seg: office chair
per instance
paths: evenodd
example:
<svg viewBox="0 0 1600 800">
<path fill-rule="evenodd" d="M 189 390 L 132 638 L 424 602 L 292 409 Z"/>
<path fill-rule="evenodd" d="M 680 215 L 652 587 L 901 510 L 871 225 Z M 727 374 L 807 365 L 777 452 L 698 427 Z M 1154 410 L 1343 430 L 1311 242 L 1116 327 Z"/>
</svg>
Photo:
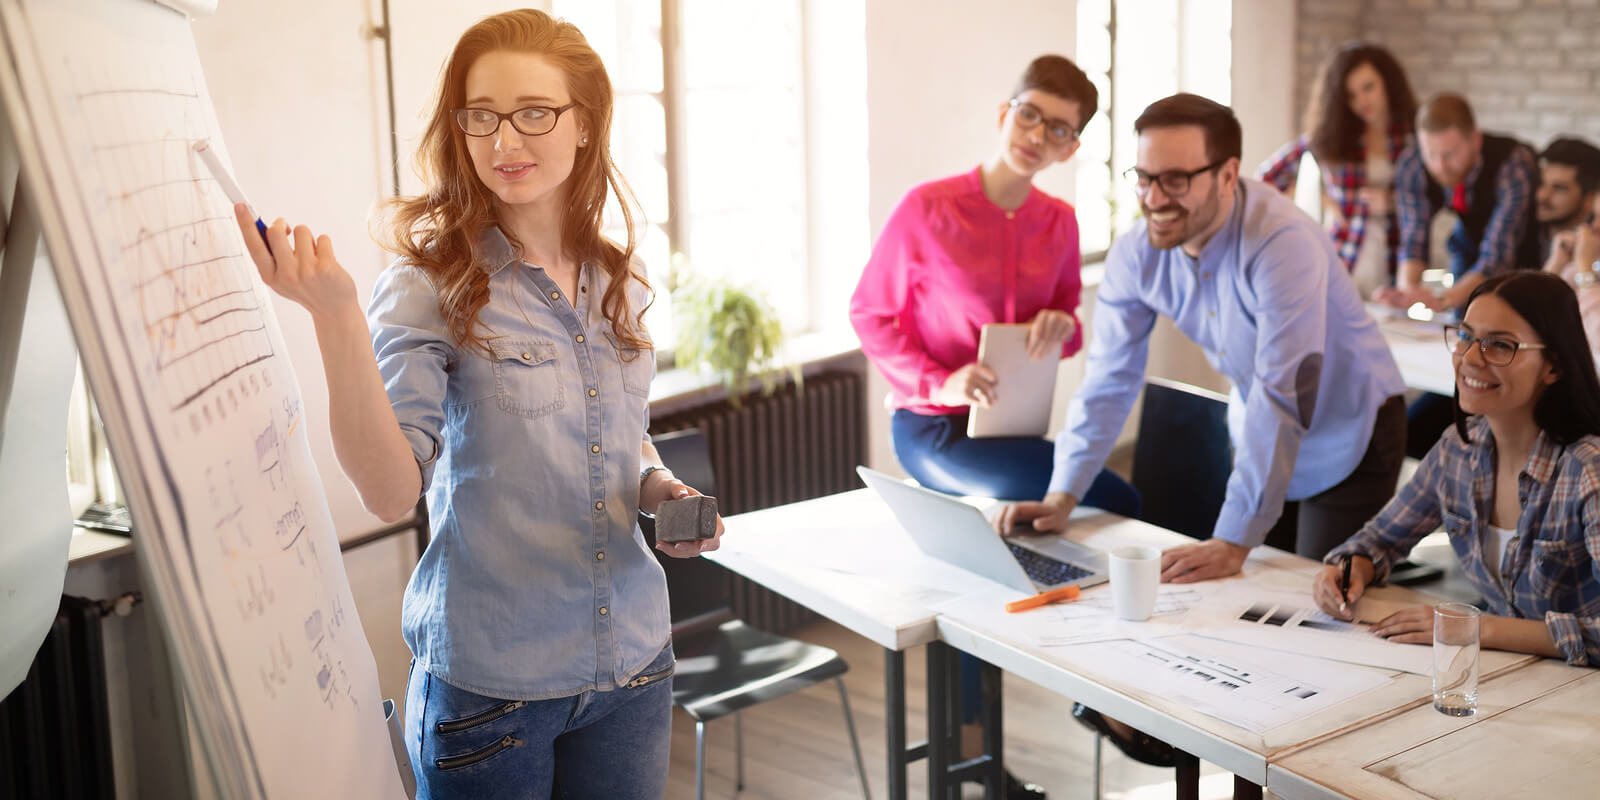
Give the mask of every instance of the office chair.
<svg viewBox="0 0 1600 800">
<path fill-rule="evenodd" d="M 673 680 L 673 701 L 696 722 L 696 799 L 704 799 L 705 733 L 707 722 L 732 714 L 735 718 L 736 790 L 744 790 L 741 710 L 832 679 L 837 687 L 864 797 L 871 797 L 843 677 L 849 665 L 832 649 L 755 629 L 735 617 L 731 610 L 728 577 L 723 568 L 705 559 L 674 559 L 656 551 L 667 573 L 673 624 L 673 645 L 678 664 Z M 664 462 L 680 480 L 708 495 L 716 496 L 715 483 L 706 436 L 696 428 L 651 437 Z M 648 540 L 654 544 L 654 520 L 640 519 Z"/>
<path fill-rule="evenodd" d="M 1146 383 L 1135 448 L 1131 482 L 1140 495 L 1143 521 L 1199 539 L 1209 538 L 1224 502 L 1227 481 L 1232 471 L 1232 455 L 1227 422 L 1227 396 L 1175 381 L 1150 377 Z"/>
</svg>

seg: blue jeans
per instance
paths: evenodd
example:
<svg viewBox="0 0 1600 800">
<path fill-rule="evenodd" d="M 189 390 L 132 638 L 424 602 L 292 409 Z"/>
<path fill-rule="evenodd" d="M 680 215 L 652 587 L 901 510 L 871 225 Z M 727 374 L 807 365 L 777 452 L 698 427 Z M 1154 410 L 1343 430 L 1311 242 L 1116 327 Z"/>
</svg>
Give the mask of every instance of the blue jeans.
<svg viewBox="0 0 1600 800">
<path fill-rule="evenodd" d="M 1054 462 L 1054 443 L 1041 438 L 995 438 L 971 439 L 966 436 L 967 414 L 924 415 L 900 408 L 893 413 L 891 429 L 896 458 L 907 473 L 925 487 L 947 493 L 1016 499 L 1040 499 L 1046 494 Z M 1139 492 L 1116 474 L 1102 468 L 1080 502 L 1130 518 L 1140 517 Z M 979 659 L 963 652 L 960 657 L 961 708 L 963 721 L 970 722 L 977 718 L 981 699 Z"/>
<path fill-rule="evenodd" d="M 607 798 L 656 800 L 664 795 L 669 762 L 672 672 L 675 663 L 670 643 L 631 684 L 611 691 L 585 691 L 575 696 L 535 701 L 508 701 L 479 695 L 451 685 L 425 671 L 412 670 L 407 691 L 405 737 L 420 800 L 455 798 Z"/>
<path fill-rule="evenodd" d="M 924 415 L 901 409 L 894 411 L 891 428 L 894 449 L 898 462 L 920 485 L 940 492 L 1010 499 L 1040 499 L 1046 494 L 1054 463 L 1054 443 L 1042 438 L 995 438 L 971 439 L 966 436 L 967 414 Z M 1139 494 L 1130 484 L 1108 470 L 1101 470 L 1080 503 L 1136 519 L 1140 512 Z"/>
</svg>

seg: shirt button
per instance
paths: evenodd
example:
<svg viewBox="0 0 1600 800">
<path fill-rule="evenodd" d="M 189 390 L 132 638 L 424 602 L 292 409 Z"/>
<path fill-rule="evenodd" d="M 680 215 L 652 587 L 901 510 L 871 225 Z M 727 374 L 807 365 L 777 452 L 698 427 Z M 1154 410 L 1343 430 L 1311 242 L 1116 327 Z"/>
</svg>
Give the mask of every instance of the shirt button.
<svg viewBox="0 0 1600 800">
<path fill-rule="evenodd" d="M 1015 215 L 1013 211 L 1007 211 L 1005 215 L 1006 219 L 1011 220 L 1009 219 L 1014 219 Z"/>
<path fill-rule="evenodd" d="M 600 615 L 604 616 L 608 615 L 608 611 L 607 607 L 602 606 L 599 610 Z"/>
<path fill-rule="evenodd" d="M 596 501 L 593 507 L 597 510 L 603 510 L 603 501 Z"/>
<path fill-rule="evenodd" d="M 1213 317 L 1215 316 L 1215 311 L 1208 311 L 1208 316 Z"/>
<path fill-rule="evenodd" d="M 1202 273 L 1202 278 L 1205 279 L 1209 279 L 1211 273 L 1207 272 L 1203 272 L 1205 273 Z"/>
<path fill-rule="evenodd" d="M 576 342 L 581 344 L 585 341 L 585 337 L 582 335 L 578 335 L 576 338 Z"/>
<path fill-rule="evenodd" d="M 552 299 L 559 299 L 559 292 L 553 291 L 549 294 Z"/>
<path fill-rule="evenodd" d="M 596 444 L 591 446 L 591 453 L 600 453 L 600 446 Z"/>
<path fill-rule="evenodd" d="M 605 557 L 605 553 L 603 551 L 597 553 L 597 560 L 603 561 Z"/>
<path fill-rule="evenodd" d="M 525 360 L 531 360 L 531 354 L 526 352 L 522 354 L 522 358 Z"/>
<path fill-rule="evenodd" d="M 597 390 L 593 388 L 588 390 L 588 396 L 593 397 L 597 396 Z"/>
</svg>

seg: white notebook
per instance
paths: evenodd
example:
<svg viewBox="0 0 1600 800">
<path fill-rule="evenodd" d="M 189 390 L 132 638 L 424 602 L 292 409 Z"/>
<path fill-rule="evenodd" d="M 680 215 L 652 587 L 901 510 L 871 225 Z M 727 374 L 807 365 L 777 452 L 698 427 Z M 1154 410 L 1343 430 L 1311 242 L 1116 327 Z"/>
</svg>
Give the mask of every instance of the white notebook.
<svg viewBox="0 0 1600 800">
<path fill-rule="evenodd" d="M 1005 437 L 1043 437 L 1048 430 L 1060 357 L 1059 350 L 1037 360 L 1029 358 L 1026 347 L 1029 324 L 986 324 L 981 330 L 978 361 L 997 374 L 996 401 L 988 408 L 972 405 L 967 428 L 968 438 Z"/>
</svg>

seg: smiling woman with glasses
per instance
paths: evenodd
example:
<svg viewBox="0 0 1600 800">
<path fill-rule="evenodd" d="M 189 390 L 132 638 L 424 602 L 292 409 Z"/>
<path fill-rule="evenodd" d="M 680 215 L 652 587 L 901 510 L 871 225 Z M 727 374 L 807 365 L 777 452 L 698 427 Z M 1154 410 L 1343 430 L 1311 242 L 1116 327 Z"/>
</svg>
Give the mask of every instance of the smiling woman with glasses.
<svg viewBox="0 0 1600 800">
<path fill-rule="evenodd" d="M 1320 608 L 1345 620 L 1368 585 L 1382 585 L 1390 569 L 1418 540 L 1443 526 L 1467 576 L 1487 604 L 1481 632 L 1482 647 L 1560 658 L 1574 665 L 1600 665 L 1600 517 L 1600 390 L 1574 291 L 1554 274 L 1517 270 L 1483 281 L 1470 296 L 1460 325 L 1445 328 L 1456 376 L 1455 423 L 1426 456 L 1412 479 L 1390 503 L 1352 539 L 1330 553 L 1312 588 Z M 1429 643 L 1432 635 L 1433 608 L 1420 606 L 1399 611 L 1373 625 L 1373 632 L 1398 642 Z M 1349 574 L 1348 591 L 1340 591 L 1341 575 Z"/>
<path fill-rule="evenodd" d="M 995 149 L 985 161 L 970 172 L 916 186 L 899 202 L 880 235 L 851 300 L 850 315 L 864 352 L 889 383 L 894 451 L 901 466 L 924 486 L 943 492 L 999 497 L 1042 496 L 1051 470 L 1053 444 L 1043 437 L 970 439 L 966 434 L 969 408 L 989 405 L 1009 389 L 976 359 L 983 325 L 1011 323 L 1029 325 L 1028 349 L 1033 358 L 1063 359 L 1079 351 L 1083 340 L 1076 315 L 1081 288 L 1078 226 L 1073 206 L 1034 187 L 1034 177 L 1049 166 L 1066 161 L 1078 150 L 1078 133 L 1097 111 L 1098 91 L 1082 70 L 1066 58 L 1047 54 L 1031 62 L 1013 92 L 995 109 Z M 1104 470 L 1086 501 L 1130 517 L 1137 513 L 1137 495 L 1123 480 Z M 978 683 L 977 662 L 967 659 L 962 667 L 964 739 L 975 742 Z M 1013 781 L 1008 797 L 1042 796 Z"/>
</svg>

